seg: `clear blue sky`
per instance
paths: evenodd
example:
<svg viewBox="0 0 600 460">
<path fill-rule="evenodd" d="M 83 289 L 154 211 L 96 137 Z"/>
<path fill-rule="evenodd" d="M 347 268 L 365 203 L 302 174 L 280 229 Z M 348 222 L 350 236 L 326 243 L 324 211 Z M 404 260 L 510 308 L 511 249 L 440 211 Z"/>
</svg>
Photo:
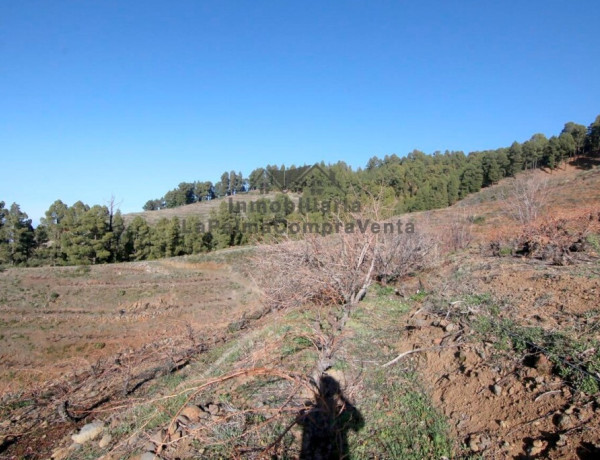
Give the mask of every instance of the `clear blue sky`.
<svg viewBox="0 0 600 460">
<path fill-rule="evenodd" d="M 218 180 L 224 170 L 237 169 L 248 175 L 253 168 L 269 164 L 298 164 L 344 160 L 354 167 L 364 166 L 372 155 L 405 154 L 416 148 L 428 153 L 445 149 L 469 151 L 506 146 L 514 140 L 524 141 L 534 133 L 558 134 L 567 120 L 589 125 L 600 112 L 598 29 L 600 25 L 600 1 L 382 1 L 294 1 L 272 0 L 225 1 L 21 0 L 0 2 L 0 200 L 18 203 L 36 222 L 55 199 L 101 204 L 115 194 L 124 212 L 140 210 L 146 200 L 158 197 L 182 181 Z"/>
</svg>

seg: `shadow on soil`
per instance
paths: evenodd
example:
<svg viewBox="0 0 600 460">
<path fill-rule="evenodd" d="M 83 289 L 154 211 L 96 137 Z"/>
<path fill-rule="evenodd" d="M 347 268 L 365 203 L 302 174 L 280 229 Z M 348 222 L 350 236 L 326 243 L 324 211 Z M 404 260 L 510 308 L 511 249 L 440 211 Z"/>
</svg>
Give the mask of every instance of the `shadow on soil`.
<svg viewBox="0 0 600 460">
<path fill-rule="evenodd" d="M 581 460 L 591 460 L 600 458 L 600 448 L 590 443 L 584 442 L 576 449 L 577 456 Z"/>
<path fill-rule="evenodd" d="M 305 460 L 321 460 L 346 459 L 351 458 L 348 440 L 348 431 L 353 430 L 357 432 L 364 426 L 364 420 L 360 412 L 345 398 L 338 382 L 333 378 L 324 374 L 319 381 L 319 391 L 313 403 L 299 415 L 298 422 L 303 428 L 302 445 L 300 459 Z"/>
<path fill-rule="evenodd" d="M 584 170 L 588 170 L 598 166 L 600 166 L 600 156 L 595 157 L 579 157 L 574 159 L 569 163 L 579 169 Z"/>
</svg>

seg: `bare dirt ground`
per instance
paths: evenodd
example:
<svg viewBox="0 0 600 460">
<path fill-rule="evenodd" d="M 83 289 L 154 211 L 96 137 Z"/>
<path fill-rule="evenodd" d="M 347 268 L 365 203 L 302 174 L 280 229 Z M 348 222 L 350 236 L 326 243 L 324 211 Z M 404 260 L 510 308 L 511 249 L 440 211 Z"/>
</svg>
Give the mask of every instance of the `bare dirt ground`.
<svg viewBox="0 0 600 460">
<path fill-rule="evenodd" d="M 239 313 L 249 302 L 247 287 L 226 265 L 215 263 L 193 263 L 182 260 L 164 260 L 158 261 L 88 267 L 34 268 L 23 270 L 7 270 L 0 274 L 0 310 L 1 320 L 0 363 L 1 393 L 27 390 L 30 386 L 52 379 L 128 348 L 139 347 L 171 337 L 175 331 L 182 336 L 189 328 L 196 334 L 210 333 L 227 325 L 232 315 Z"/>
<path fill-rule="evenodd" d="M 141 216 L 151 225 L 156 224 L 160 219 L 165 218 L 170 219 L 174 217 L 181 219 L 194 216 L 200 219 L 201 222 L 208 223 L 211 213 L 219 210 L 220 205 L 224 202 L 229 203 L 230 199 L 235 207 L 237 203 L 254 201 L 265 198 L 272 200 L 277 196 L 277 192 L 263 193 L 256 191 L 246 193 L 240 193 L 229 197 L 217 198 L 212 200 L 199 202 L 174 208 L 169 208 L 153 211 L 145 211 L 129 213 L 123 216 L 126 223 L 130 222 L 137 216 Z M 290 192 L 288 195 L 296 204 L 300 196 Z"/>
<path fill-rule="evenodd" d="M 44 447 L 50 448 L 58 435 L 67 432 L 94 409 L 127 397 L 158 376 L 172 373 L 186 365 L 193 357 L 225 339 L 231 322 L 257 307 L 255 296 L 249 284 L 222 261 L 195 261 L 179 258 L 158 261 L 87 267 L 53 267 L 25 269 L 8 269 L 0 274 L 0 381 L 2 449 L 13 455 L 44 459 Z"/>
<path fill-rule="evenodd" d="M 339 319 L 337 308 L 301 307 L 272 312 L 264 311 L 249 275 L 243 268 L 252 249 L 235 249 L 202 256 L 87 268 L 75 267 L 8 270 L 0 274 L 0 362 L 1 384 L 0 458 L 60 459 L 297 458 L 319 431 L 309 416 L 330 411 L 342 453 L 355 458 L 600 459 L 600 231 L 600 168 L 595 164 L 575 164 L 549 175 L 548 204 L 543 217 L 526 229 L 505 215 L 501 198 L 505 182 L 487 189 L 448 209 L 403 216 L 414 221 L 416 230 L 434 233 L 446 247 L 432 268 L 408 276 L 392 286 L 372 285 L 365 299 L 353 308 L 346 326 L 338 332 L 327 329 L 327 318 Z M 337 389 L 325 399 L 310 379 L 327 351 L 327 375 Z M 451 228 L 458 220 L 468 232 L 469 247 L 448 250 Z M 91 421 L 99 424 L 98 432 L 87 441 L 72 442 Z M 536 243 L 535 251 L 523 252 L 524 243 Z"/>
<path fill-rule="evenodd" d="M 428 225 L 444 239 L 444 232 L 460 212 L 473 223 L 470 227 L 473 239 L 469 251 L 449 255 L 438 269 L 418 276 L 427 293 L 406 323 L 410 339 L 401 338 L 396 346 L 399 351 L 422 349 L 420 369 L 435 403 L 448 419 L 456 435 L 474 455 L 480 454 L 485 458 L 598 458 L 600 451 L 600 404 L 598 396 L 600 377 L 600 247 L 597 234 L 600 204 L 600 170 L 596 163 L 588 170 L 581 168 L 582 161 L 550 175 L 538 170 L 537 175 L 549 178 L 547 205 L 544 216 L 531 226 L 546 229 L 537 234 L 536 244 L 549 246 L 569 233 L 577 240 L 576 230 L 583 220 L 586 227 L 594 220 L 587 252 L 579 254 L 568 252 L 569 260 L 521 256 L 515 250 L 519 235 L 527 234 L 518 223 L 505 216 L 501 198 L 506 182 L 489 188 L 449 209 L 421 214 L 415 218 L 422 225 Z M 501 256 L 490 249 L 491 243 L 504 244 Z M 403 287 L 410 292 L 420 288 L 414 280 Z"/>
<path fill-rule="evenodd" d="M 482 452 L 485 458 L 595 458 L 600 451 L 600 408 L 597 388 L 581 388 L 581 375 L 566 376 L 572 364 L 578 366 L 585 356 L 598 355 L 600 307 L 600 264 L 556 267 L 534 261 L 511 258 L 492 258 L 471 253 L 458 255 L 443 269 L 421 279 L 430 292 L 407 322 L 411 340 L 402 339 L 397 346 L 400 351 L 424 349 L 420 369 L 436 404 L 450 421 L 453 431 L 474 452 Z M 489 318 L 504 327 L 496 329 L 481 326 L 481 318 Z M 550 344 L 540 339 L 544 333 L 556 341 Z M 596 362 L 591 374 L 600 379 Z M 575 354 L 568 344 L 577 344 Z M 522 349 L 516 342 L 523 340 Z"/>
</svg>

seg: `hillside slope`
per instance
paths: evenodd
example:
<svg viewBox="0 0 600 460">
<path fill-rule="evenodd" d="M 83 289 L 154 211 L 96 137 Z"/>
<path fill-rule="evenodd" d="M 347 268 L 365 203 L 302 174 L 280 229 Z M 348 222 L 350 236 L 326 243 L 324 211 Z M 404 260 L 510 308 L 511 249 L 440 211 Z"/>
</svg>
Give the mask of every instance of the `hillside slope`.
<svg viewBox="0 0 600 460">
<path fill-rule="evenodd" d="M 375 284 L 339 330 L 326 325 L 339 323 L 340 307 L 299 307 L 270 312 L 262 306 L 246 262 L 256 249 L 242 248 L 161 261 L 94 267 L 80 274 L 77 268 L 10 269 L 0 274 L 4 295 L 0 305 L 7 316 L 2 326 L 2 361 L 3 382 L 20 380 L 3 388 L 2 457 L 55 458 L 294 458 L 324 452 L 361 458 L 596 458 L 600 452 L 600 328 L 600 167 L 586 169 L 574 165 L 551 175 L 545 216 L 525 228 L 506 216 L 500 197 L 510 182 L 502 182 L 448 209 L 411 214 L 417 232 L 433 233 L 443 243 L 438 261 L 426 270 L 414 273 L 392 286 Z M 457 222 L 470 245 L 448 249 Z M 73 372 L 47 373 L 33 379 L 33 370 L 61 365 Z M 558 242 L 572 242 L 563 258 L 554 258 Z M 70 436 L 94 431 L 92 439 L 76 443 Z M 537 252 L 522 252 L 523 246 L 535 240 Z M 51 361 L 44 343 L 52 344 L 57 361 Z M 318 372 L 325 358 L 328 367 L 326 377 Z"/>
<path fill-rule="evenodd" d="M 230 199 L 234 206 L 240 202 L 257 200 L 265 198 L 273 200 L 277 194 L 274 192 L 262 194 L 258 192 L 254 191 L 253 192 L 236 194 L 230 197 L 217 198 L 212 200 L 199 202 L 173 208 L 167 208 L 159 210 L 137 212 L 124 214 L 123 217 L 127 224 L 137 216 L 144 218 L 150 224 L 156 224 L 160 219 L 165 218 L 170 219 L 177 216 L 181 221 L 187 217 L 196 216 L 203 222 L 208 222 L 211 212 L 217 211 L 223 202 L 229 203 Z M 289 194 L 290 198 L 297 204 L 298 196 L 295 194 Z"/>
</svg>

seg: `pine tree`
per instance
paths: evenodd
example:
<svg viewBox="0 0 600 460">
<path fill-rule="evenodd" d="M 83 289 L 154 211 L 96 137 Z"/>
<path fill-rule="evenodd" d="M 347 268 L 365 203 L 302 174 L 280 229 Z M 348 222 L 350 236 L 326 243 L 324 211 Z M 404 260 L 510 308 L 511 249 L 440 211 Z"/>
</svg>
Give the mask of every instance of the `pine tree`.
<svg viewBox="0 0 600 460">
<path fill-rule="evenodd" d="M 104 263 L 111 261 L 111 243 L 113 240 L 113 234 L 109 229 L 109 222 L 110 214 L 107 206 L 95 205 L 85 213 L 80 222 L 86 242 L 85 243 L 88 248 L 88 254 L 89 262 L 93 264 Z"/>
<path fill-rule="evenodd" d="M 506 177 L 510 175 L 510 161 L 508 157 L 508 149 L 504 148 L 496 150 L 496 160 L 500 169 L 500 177 L 502 178 Z"/>
<path fill-rule="evenodd" d="M 266 191 L 268 188 L 268 184 L 266 172 L 264 168 L 259 168 L 252 171 L 248 179 L 249 190 L 259 190 Z"/>
<path fill-rule="evenodd" d="M 519 172 L 523 169 L 523 154 L 521 144 L 515 141 L 511 146 L 508 151 L 509 167 L 508 171 L 509 175 L 513 177 Z"/>
<path fill-rule="evenodd" d="M 202 182 L 196 182 L 194 189 L 195 201 L 201 201 L 214 198 L 214 190 L 212 182 L 208 181 Z"/>
<path fill-rule="evenodd" d="M 166 229 L 167 232 L 166 237 L 166 257 L 173 257 L 182 255 L 183 251 L 183 246 L 181 236 L 181 231 L 179 218 L 175 216 L 169 222 Z"/>
<path fill-rule="evenodd" d="M 242 174 L 241 171 L 236 174 L 235 189 L 236 193 L 243 192 L 244 192 L 244 179 Z"/>
<path fill-rule="evenodd" d="M 234 207 L 233 211 L 229 211 L 228 203 L 222 202 L 220 205 L 218 212 L 212 211 L 211 214 L 211 220 L 218 222 L 217 228 L 212 230 L 212 234 L 214 239 L 215 248 L 220 249 L 238 245 L 245 243 L 248 240 L 244 236 L 241 230 L 241 211 Z"/>
<path fill-rule="evenodd" d="M 448 204 L 452 205 L 457 202 L 459 198 L 460 182 L 458 177 L 454 172 L 449 176 L 447 184 Z"/>
<path fill-rule="evenodd" d="M 484 176 L 483 175 L 483 171 L 481 165 L 479 161 L 475 160 L 476 161 L 470 161 L 463 172 L 461 176 L 460 196 L 463 197 L 470 193 L 473 193 L 479 191 L 483 185 Z"/>
<path fill-rule="evenodd" d="M 583 125 L 572 122 L 569 122 L 565 124 L 561 134 L 570 134 L 573 139 L 575 145 L 571 155 L 568 156 L 577 155 L 583 153 L 583 149 L 585 146 L 587 132 L 587 128 Z"/>
<path fill-rule="evenodd" d="M 543 153 L 548 141 L 545 135 L 541 133 L 536 133 L 527 141 L 523 145 L 523 151 L 526 165 L 534 169 L 539 166 L 539 162 L 543 157 Z"/>
<path fill-rule="evenodd" d="M 482 165 L 484 172 L 484 181 L 485 185 L 491 185 L 496 183 L 500 180 L 502 176 L 500 168 L 496 159 L 492 154 L 484 156 Z"/>
<path fill-rule="evenodd" d="M 152 211 L 162 209 L 167 206 L 166 205 L 163 198 L 160 199 L 149 200 L 144 204 L 143 209 L 145 211 Z"/>
<path fill-rule="evenodd" d="M 8 236 L 6 232 L 6 216 L 8 212 L 5 207 L 5 201 L 0 201 L 0 264 L 5 264 L 9 263 L 9 253 Z"/>
<path fill-rule="evenodd" d="M 61 226 L 63 230 L 60 235 L 61 241 L 61 249 L 67 263 L 76 265 L 81 264 L 90 264 L 94 255 L 87 232 L 87 229 L 83 221 L 84 217 L 90 208 L 79 200 L 72 206 L 68 208 L 62 221 Z"/>
<path fill-rule="evenodd" d="M 46 227 L 42 225 L 38 225 L 34 230 L 34 250 L 33 254 L 30 258 L 29 263 L 31 265 L 42 265 L 52 263 L 52 251 L 49 245 L 49 236 Z"/>
<path fill-rule="evenodd" d="M 182 221 L 181 226 L 181 237 L 183 253 L 186 254 L 194 254 L 206 251 L 206 249 L 203 245 L 203 233 L 201 232 L 202 224 L 200 220 L 197 216 L 192 216 Z"/>
<path fill-rule="evenodd" d="M 13 203 L 8 211 L 5 215 L 3 228 L 5 241 L 8 245 L 8 262 L 13 265 L 24 264 L 31 257 L 35 244 L 35 236 L 31 221 L 28 217 L 26 213 L 22 212 L 18 204 Z"/>
<path fill-rule="evenodd" d="M 555 169 L 560 159 L 560 145 L 557 137 L 552 136 L 544 148 L 543 159 L 543 163 L 551 170 Z"/>
<path fill-rule="evenodd" d="M 152 231 L 145 220 L 141 216 L 136 216 L 131 222 L 126 231 L 126 235 L 125 239 L 126 243 L 126 252 L 131 260 L 139 261 L 150 258 L 153 238 Z"/>
<path fill-rule="evenodd" d="M 588 128 L 586 142 L 588 152 L 593 153 L 600 154 L 600 115 L 598 115 L 595 120 Z"/>
<path fill-rule="evenodd" d="M 218 184 L 217 183 L 218 187 L 217 193 L 219 197 L 226 196 L 229 194 L 230 186 L 230 182 L 229 173 L 225 172 L 221 175 L 221 180 Z"/>
<path fill-rule="evenodd" d="M 559 142 L 560 156 L 561 160 L 572 157 L 576 154 L 577 150 L 577 146 L 572 134 L 562 132 L 558 138 Z"/>
<path fill-rule="evenodd" d="M 60 200 L 56 200 L 45 213 L 45 217 L 40 219 L 40 227 L 45 227 L 48 240 L 48 256 L 54 265 L 65 262 L 66 258 L 61 246 L 62 234 L 66 231 L 64 221 L 68 212 L 68 206 Z"/>
<path fill-rule="evenodd" d="M 110 245 L 111 257 L 111 262 L 118 262 L 126 260 L 128 255 L 126 252 L 125 247 L 126 240 L 124 239 L 125 229 L 125 224 L 120 210 L 117 210 L 112 220 L 112 240 Z"/>
</svg>

